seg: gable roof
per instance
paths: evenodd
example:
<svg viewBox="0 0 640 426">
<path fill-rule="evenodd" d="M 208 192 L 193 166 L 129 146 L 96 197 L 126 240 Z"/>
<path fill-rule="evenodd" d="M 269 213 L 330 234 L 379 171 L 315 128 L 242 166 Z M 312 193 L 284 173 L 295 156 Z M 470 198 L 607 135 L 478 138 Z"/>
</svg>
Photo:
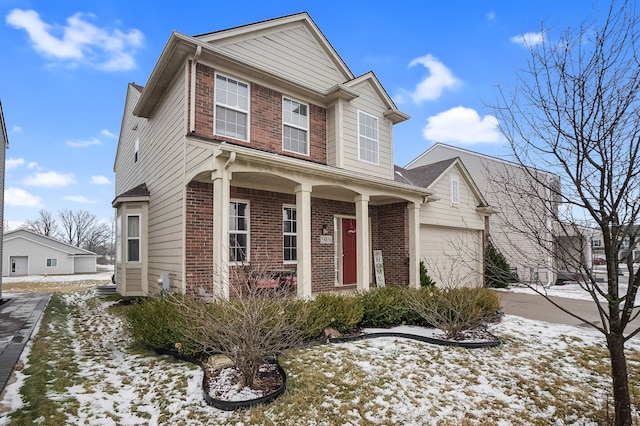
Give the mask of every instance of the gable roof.
<svg viewBox="0 0 640 426">
<path fill-rule="evenodd" d="M 250 53 L 230 48 L 231 42 L 244 42 L 253 37 L 259 37 L 266 33 L 289 29 L 302 26 L 324 53 L 327 61 L 337 70 L 336 85 L 351 80 L 355 77 L 308 14 L 303 12 L 192 37 L 176 31 L 172 33 L 142 92 L 140 99 L 134 109 L 133 114 L 142 117 L 149 117 L 175 75 L 188 59 L 201 57 L 216 63 L 221 66 L 234 68 L 239 65 L 257 76 L 261 80 L 275 83 L 303 94 L 312 99 L 323 101 L 329 96 L 334 95 L 335 87 L 314 87 L 286 76 L 282 69 L 271 69 L 253 58 Z M 303 56 L 306 52 L 294 52 Z M 278 42 L 268 40 L 274 44 Z"/>
<path fill-rule="evenodd" d="M 396 180 L 402 179 L 411 184 L 431 190 L 446 173 L 455 168 L 459 171 L 476 198 L 479 200 L 479 207 L 490 207 L 468 171 L 459 157 L 455 157 L 430 164 L 410 169 L 406 169 L 396 166 Z M 491 214 L 491 208 L 486 211 Z M 437 193 L 433 195 L 437 198 Z"/>
<path fill-rule="evenodd" d="M 384 114 L 384 116 L 391 120 L 393 124 L 408 120 L 410 116 L 398 110 L 395 104 L 382 85 L 372 70 L 364 74 L 345 83 L 344 86 L 350 88 L 365 81 L 370 83 L 374 88 L 378 95 L 385 103 L 388 109 Z"/>
<path fill-rule="evenodd" d="M 3 233 L 5 234 L 3 240 L 4 242 L 16 239 L 24 239 L 39 245 L 51 248 L 65 253 L 69 255 L 78 256 L 97 256 L 96 253 L 71 245 L 61 241 L 32 231 L 25 228 L 20 228 Z"/>
</svg>

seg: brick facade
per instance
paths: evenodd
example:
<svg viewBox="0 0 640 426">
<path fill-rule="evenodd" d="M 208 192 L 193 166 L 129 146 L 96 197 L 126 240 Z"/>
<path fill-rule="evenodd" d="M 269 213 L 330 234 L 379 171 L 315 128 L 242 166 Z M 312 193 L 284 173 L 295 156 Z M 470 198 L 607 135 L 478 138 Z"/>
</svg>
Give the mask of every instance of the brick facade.
<svg viewBox="0 0 640 426">
<path fill-rule="evenodd" d="M 283 205 L 295 205 L 295 195 L 244 188 L 231 187 L 231 199 L 244 200 L 249 202 L 250 258 L 253 269 L 259 271 L 266 267 L 277 269 L 295 269 L 296 265 L 283 263 Z M 212 184 L 192 182 L 187 186 L 186 221 L 186 285 L 188 294 L 197 293 L 199 288 L 211 289 L 214 278 L 213 257 L 213 209 L 214 197 Z M 409 254 L 408 213 L 405 202 L 382 206 L 370 206 L 372 249 L 383 250 L 386 283 L 390 285 L 407 286 L 409 281 L 408 258 Z M 328 235 L 334 236 L 334 216 L 355 217 L 355 204 L 351 203 L 317 198 L 311 198 L 312 281 L 311 286 L 313 293 L 356 289 L 356 285 L 335 286 L 334 244 L 320 244 L 323 227 L 327 227 Z M 231 283 L 247 277 L 243 268 L 231 267 L 230 276 Z"/>
<path fill-rule="evenodd" d="M 199 289 L 211 292 L 214 274 L 213 265 L 213 252 L 214 248 L 213 235 L 213 183 L 190 182 L 186 189 L 186 208 L 185 212 L 186 230 L 185 250 L 186 294 L 198 294 Z"/>
<path fill-rule="evenodd" d="M 195 135 L 203 138 L 220 140 L 257 149 L 326 164 L 327 159 L 326 144 L 326 109 L 313 104 L 309 104 L 309 156 L 283 150 L 282 129 L 282 101 L 283 93 L 253 82 L 248 82 L 250 87 L 250 119 L 249 142 L 214 134 L 215 94 L 215 70 L 208 66 L 198 63 L 196 67 Z"/>
</svg>

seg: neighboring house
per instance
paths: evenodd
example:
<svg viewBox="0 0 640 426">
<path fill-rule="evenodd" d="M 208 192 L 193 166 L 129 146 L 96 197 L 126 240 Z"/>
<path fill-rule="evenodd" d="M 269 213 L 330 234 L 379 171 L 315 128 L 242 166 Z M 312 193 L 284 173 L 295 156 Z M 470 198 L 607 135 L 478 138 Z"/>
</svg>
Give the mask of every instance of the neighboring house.
<svg viewBox="0 0 640 426">
<path fill-rule="evenodd" d="M 499 212 L 490 218 L 490 236 L 492 241 L 507 259 L 521 281 L 550 285 L 555 283 L 558 266 L 554 246 L 554 237 L 547 232 L 552 226 L 549 210 L 557 208 L 557 203 L 553 202 L 547 192 L 540 185 L 528 185 L 530 180 L 520 165 L 512 162 L 441 143 L 436 143 L 404 167 L 410 171 L 428 164 L 452 158 L 460 158 L 482 194 L 486 197 L 487 203 Z M 543 171 L 530 169 L 537 177 L 553 184 L 560 185 L 557 176 Z M 532 236 L 534 232 L 546 244 L 543 248 Z M 514 193 L 509 189 L 518 186 L 527 190 Z"/>
<path fill-rule="evenodd" d="M 9 146 L 9 142 L 6 127 L 1 100 L 0 102 L 0 223 L 3 225 L 0 228 L 0 237 L 3 237 L 4 233 L 4 198 L 5 176 L 5 170 L 6 150 Z M 2 268 L 3 263 L 2 246 L 0 246 L 0 268 Z M 0 300 L 2 300 L 2 278 L 0 275 Z"/>
<path fill-rule="evenodd" d="M 115 277 L 120 295 L 154 295 L 163 291 L 229 296 L 230 285 L 243 278 L 244 271 L 262 269 L 264 265 L 274 274 L 286 274 L 288 283 L 297 282 L 297 295 L 304 299 L 322 291 L 367 290 L 373 285 L 419 286 L 420 249 L 432 247 L 421 239 L 432 238 L 425 229 L 431 225 L 460 227 L 460 220 L 440 223 L 429 218 L 431 190 L 403 180 L 395 181 L 392 127 L 410 117 L 398 110 L 372 71 L 355 77 L 307 13 L 302 13 L 192 37 L 173 31 L 145 87 L 132 83 L 128 87 L 114 168 L 116 188 L 113 206 L 117 209 Z M 460 213 L 468 207 L 466 198 L 457 208 L 445 203 L 441 206 L 465 217 L 476 229 L 488 212 Z M 477 233 L 473 246 L 481 245 L 482 237 Z M 460 192 L 468 181 L 461 180 Z"/>
<path fill-rule="evenodd" d="M 625 262 L 628 254 L 633 262 L 640 263 L 640 249 L 639 245 L 640 241 L 640 225 L 631 225 L 628 230 L 628 235 L 621 241 L 618 253 L 618 258 L 621 263 Z M 592 258 L 604 260 L 605 259 L 604 246 L 604 239 L 601 231 L 597 229 L 590 229 L 590 239 L 592 251 Z"/>
<path fill-rule="evenodd" d="M 16 229 L 5 233 L 3 241 L 3 263 L 2 276 L 31 275 L 65 275 L 85 273 L 93 273 L 97 271 L 96 262 L 97 254 L 73 246 L 52 238 L 24 229 Z"/>
<path fill-rule="evenodd" d="M 457 157 L 410 169 L 396 167 L 397 179 L 403 179 L 409 183 L 426 188 L 432 193 L 421 209 L 420 214 L 421 231 L 420 252 L 429 276 L 438 284 L 446 286 L 474 285 L 479 286 L 484 284 L 484 254 L 486 249 L 489 217 L 493 210 L 486 201 L 460 159 Z"/>
</svg>

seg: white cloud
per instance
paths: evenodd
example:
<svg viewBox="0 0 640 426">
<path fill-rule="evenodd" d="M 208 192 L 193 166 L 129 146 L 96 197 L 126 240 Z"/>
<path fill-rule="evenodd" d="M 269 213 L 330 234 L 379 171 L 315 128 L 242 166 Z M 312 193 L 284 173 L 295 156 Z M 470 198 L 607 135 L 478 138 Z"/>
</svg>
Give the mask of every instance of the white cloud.
<svg viewBox="0 0 640 426">
<path fill-rule="evenodd" d="M 67 145 L 71 147 L 74 147 L 79 148 L 102 144 L 102 143 L 99 139 L 95 138 L 93 138 L 93 139 L 81 141 L 67 141 Z"/>
<path fill-rule="evenodd" d="M 87 20 L 94 18 L 94 15 L 78 13 L 68 18 L 64 27 L 50 25 L 42 20 L 37 12 L 33 10 L 14 9 L 6 16 L 6 23 L 18 29 L 24 29 L 27 33 L 35 50 L 46 57 L 62 61 L 67 61 L 74 65 L 78 63 L 87 63 L 99 69 L 110 71 L 117 71 L 130 70 L 136 67 L 134 56 L 135 50 L 143 44 L 144 36 L 138 29 L 132 29 L 127 34 L 117 29 L 113 30 L 97 27 Z"/>
<path fill-rule="evenodd" d="M 496 15 L 494 11 L 491 11 L 487 13 L 485 15 L 487 23 L 492 24 L 494 23 L 496 19 Z"/>
<path fill-rule="evenodd" d="M 101 129 L 101 134 L 104 136 L 115 139 L 118 137 L 107 129 L 103 129 L 102 131 Z"/>
<path fill-rule="evenodd" d="M 45 172 L 43 173 L 37 173 L 28 177 L 24 179 L 23 184 L 28 185 L 34 186 L 49 187 L 63 187 L 72 184 L 76 183 L 75 177 L 73 173 L 63 174 L 55 172 Z"/>
<path fill-rule="evenodd" d="M 494 143 L 501 142 L 503 138 L 498 128 L 498 121 L 494 116 L 488 115 L 482 117 L 473 109 L 459 106 L 438 114 L 427 119 L 428 123 L 423 130 L 423 137 L 428 140 L 433 141 L 465 144 L 470 145 L 478 143 Z"/>
<path fill-rule="evenodd" d="M 6 170 L 9 170 L 17 168 L 25 164 L 25 160 L 22 158 L 12 158 L 10 157 L 6 160 L 5 164 Z"/>
<path fill-rule="evenodd" d="M 533 33 L 535 32 L 530 32 L 520 35 L 511 37 L 510 40 L 513 43 L 519 44 L 525 47 L 531 47 L 541 43 L 544 41 L 544 32 Z"/>
<path fill-rule="evenodd" d="M 425 101 L 435 100 L 441 96 L 444 89 L 454 89 L 462 83 L 460 82 L 446 66 L 431 54 L 426 55 L 415 59 L 410 62 L 409 67 L 421 65 L 428 69 L 429 75 L 422 80 L 416 87 L 413 92 L 403 90 L 401 94 L 396 99 L 400 104 L 404 101 L 406 96 L 410 97 L 415 104 L 419 104 Z"/>
<path fill-rule="evenodd" d="M 110 184 L 111 183 L 109 179 L 107 177 L 100 175 L 96 176 L 92 176 L 91 179 L 91 183 L 94 184 L 99 185 L 103 185 Z"/>
<path fill-rule="evenodd" d="M 23 190 L 18 188 L 7 188 L 4 193 L 4 200 L 7 205 L 21 207 L 42 207 L 41 201 L 40 197 L 34 196 Z"/>
<path fill-rule="evenodd" d="M 12 127 L 12 133 L 19 134 L 23 133 L 22 132 L 22 127 L 16 125 Z"/>
<path fill-rule="evenodd" d="M 65 196 L 64 199 L 68 201 L 85 204 L 95 204 L 100 202 L 99 200 L 95 200 L 89 199 L 83 196 Z"/>
<path fill-rule="evenodd" d="M 37 162 L 30 162 L 27 164 L 27 168 L 30 169 L 35 169 L 40 170 L 40 167 Z"/>
</svg>

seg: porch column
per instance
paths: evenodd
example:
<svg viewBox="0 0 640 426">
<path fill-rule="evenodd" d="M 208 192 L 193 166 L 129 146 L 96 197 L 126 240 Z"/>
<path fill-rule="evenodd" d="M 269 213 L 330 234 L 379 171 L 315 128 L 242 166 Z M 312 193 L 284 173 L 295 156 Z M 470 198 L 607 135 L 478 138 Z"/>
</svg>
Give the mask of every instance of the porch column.
<svg viewBox="0 0 640 426">
<path fill-rule="evenodd" d="M 407 207 L 408 209 L 409 258 L 409 287 L 416 288 L 420 288 L 420 263 L 421 255 L 420 248 L 421 244 L 420 229 L 420 204 L 416 203 L 408 203 Z"/>
<path fill-rule="evenodd" d="M 213 236 L 214 240 L 213 259 L 213 282 L 214 286 L 213 290 L 215 297 L 222 298 L 227 301 L 229 297 L 229 215 L 230 191 L 230 173 L 224 167 L 220 167 L 212 173 L 214 197 L 214 203 Z"/>
<path fill-rule="evenodd" d="M 357 289 L 365 291 L 369 290 L 370 282 L 370 266 L 371 262 L 370 258 L 371 254 L 370 245 L 369 217 L 368 212 L 369 196 L 361 194 L 355 197 L 356 211 L 356 242 L 357 264 Z"/>
<path fill-rule="evenodd" d="M 305 183 L 296 186 L 295 191 L 296 196 L 297 234 L 297 296 L 301 299 L 307 299 L 311 297 L 312 291 L 311 240 L 311 195 L 312 185 Z"/>
</svg>

